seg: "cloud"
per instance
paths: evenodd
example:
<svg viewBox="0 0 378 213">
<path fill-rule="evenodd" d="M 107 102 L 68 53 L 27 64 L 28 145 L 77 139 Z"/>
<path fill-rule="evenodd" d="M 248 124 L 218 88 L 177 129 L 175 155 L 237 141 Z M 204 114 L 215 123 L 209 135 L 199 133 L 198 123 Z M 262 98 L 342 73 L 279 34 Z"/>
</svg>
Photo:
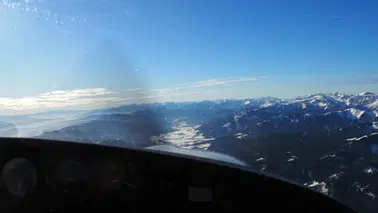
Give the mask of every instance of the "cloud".
<svg viewBox="0 0 378 213">
<path fill-rule="evenodd" d="M 219 79 L 213 79 L 202 81 L 200 81 L 188 84 L 182 84 L 178 86 L 183 86 L 180 88 L 184 88 L 203 87 L 207 87 L 221 85 L 237 83 L 244 82 L 248 82 L 255 81 L 263 79 L 268 78 L 267 76 L 262 76 L 257 78 L 245 77 L 231 77 Z"/>
<path fill-rule="evenodd" d="M 218 97 L 219 88 L 216 90 L 210 87 L 222 85 L 228 85 L 243 82 L 251 82 L 266 78 L 268 78 L 263 76 L 258 78 L 244 77 L 233 77 L 200 81 L 186 84 L 176 85 L 171 88 L 158 88 L 154 89 L 134 88 L 125 89 L 118 92 L 104 88 L 94 88 L 67 90 L 61 90 L 53 91 L 33 96 L 13 98 L 6 97 L 0 98 L 0 115 L 19 113 L 30 113 L 39 111 L 68 108 L 81 108 L 92 109 L 104 107 L 112 107 L 126 104 L 146 102 L 173 101 L 189 101 L 209 99 L 211 97 Z"/>
<path fill-rule="evenodd" d="M 236 83 L 252 82 L 264 79 L 269 78 L 268 76 L 261 76 L 259 77 L 231 77 L 216 79 L 212 79 L 200 81 L 184 84 L 179 84 L 174 86 L 170 88 L 148 89 L 141 90 L 137 89 L 137 94 L 142 94 L 145 96 L 140 96 L 130 99 L 139 100 L 143 100 L 170 101 L 184 101 L 203 100 L 211 98 L 209 95 L 210 93 L 215 97 L 221 97 L 221 95 L 213 95 L 219 91 L 219 87 L 217 90 L 209 89 L 209 88 L 222 85 L 232 85 Z M 128 89 L 128 91 L 136 91 L 131 89 L 132 90 Z"/>
<path fill-rule="evenodd" d="M 210 90 L 206 89 L 208 90 L 196 91 L 177 91 L 168 93 L 155 94 L 143 96 L 129 97 L 120 98 L 112 103 L 115 107 L 118 103 L 118 106 L 123 104 L 140 103 L 164 102 L 178 102 L 193 101 L 209 99 L 209 95 L 217 93 L 219 91 L 214 90 Z"/>
<path fill-rule="evenodd" d="M 179 89 L 177 88 L 164 88 L 160 89 L 152 89 L 147 91 L 152 92 L 156 92 L 161 94 L 170 93 L 175 91 Z"/>
<path fill-rule="evenodd" d="M 192 89 L 196 88 L 211 87 L 223 85 L 231 85 L 236 83 L 251 82 L 269 78 L 268 76 L 261 76 L 256 78 L 254 77 L 231 77 L 216 79 L 212 79 L 194 82 L 190 83 L 182 84 L 178 84 L 173 87 L 169 88 L 147 89 L 138 88 L 132 89 L 126 89 L 127 92 L 134 92 L 137 94 L 149 95 L 151 94 L 168 95 L 172 93 L 177 93 L 182 91 L 183 90 Z"/>
<path fill-rule="evenodd" d="M 77 99 L 85 97 L 98 96 L 100 96 L 114 93 L 114 92 L 104 88 L 93 88 L 91 89 L 80 89 L 68 91 L 55 91 L 47 93 L 42 94 L 37 97 L 41 98 L 42 100 L 51 101 L 68 101 L 73 99 Z"/>
<path fill-rule="evenodd" d="M 345 16 L 339 16 L 335 15 L 335 16 L 330 17 L 335 20 L 344 20 L 349 19 Z"/>
<path fill-rule="evenodd" d="M 106 97 L 104 96 L 116 93 L 104 88 L 92 88 L 90 89 L 80 89 L 65 91 L 62 90 L 45 93 L 31 97 L 9 98 L 0 98 L 0 109 L 3 110 L 20 111 L 24 110 L 43 109 L 64 107 L 78 105 L 91 104 L 95 104 L 99 102 L 103 102 L 116 100 L 116 97 Z"/>
<path fill-rule="evenodd" d="M 146 89 L 140 88 L 132 88 L 130 89 L 126 89 L 126 91 L 132 91 L 130 92 L 135 91 L 143 91 Z"/>
</svg>

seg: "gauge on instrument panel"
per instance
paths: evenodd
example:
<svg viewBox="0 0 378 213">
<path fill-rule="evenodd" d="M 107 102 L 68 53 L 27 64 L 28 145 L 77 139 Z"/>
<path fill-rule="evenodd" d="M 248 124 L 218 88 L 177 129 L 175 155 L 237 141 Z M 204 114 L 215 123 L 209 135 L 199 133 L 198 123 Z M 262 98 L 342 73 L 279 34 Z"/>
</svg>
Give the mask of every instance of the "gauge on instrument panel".
<svg viewBox="0 0 378 213">
<path fill-rule="evenodd" d="M 79 182 L 85 179 L 86 177 L 85 167 L 80 163 L 74 160 L 70 160 L 57 165 L 55 169 L 54 168 L 53 179 L 54 180 L 61 184 L 70 184 Z"/>
<path fill-rule="evenodd" d="M 125 173 L 126 168 L 124 165 L 118 162 L 108 161 L 104 161 L 100 162 L 97 162 L 97 163 L 93 165 L 92 170 L 91 176 L 92 182 L 91 181 L 92 187 L 108 192 L 112 192 L 120 190 L 124 184 L 124 180 L 126 176 L 126 171 Z"/>
<path fill-rule="evenodd" d="M 37 172 L 35 168 L 30 161 L 24 158 L 14 158 L 5 163 L 1 172 L 1 177 L 6 188 L 10 193 L 14 195 L 19 197 L 23 197 L 26 195 L 31 194 L 36 186 L 37 178 Z"/>
</svg>

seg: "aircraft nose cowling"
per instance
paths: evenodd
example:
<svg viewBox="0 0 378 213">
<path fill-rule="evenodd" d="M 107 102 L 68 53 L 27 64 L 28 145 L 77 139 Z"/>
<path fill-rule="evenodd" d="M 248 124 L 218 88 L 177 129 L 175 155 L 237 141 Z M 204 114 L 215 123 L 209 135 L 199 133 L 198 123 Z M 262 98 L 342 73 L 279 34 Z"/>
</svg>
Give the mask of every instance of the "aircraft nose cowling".
<svg viewBox="0 0 378 213">
<path fill-rule="evenodd" d="M 243 166 L 247 166 L 249 165 L 240 160 L 231 156 L 226 155 L 224 154 L 207 151 L 192 149 L 184 149 L 168 145 L 156 145 L 154 146 L 146 147 L 146 149 L 162 151 L 173 153 L 181 154 L 191 156 L 209 159 L 239 165 Z"/>
</svg>

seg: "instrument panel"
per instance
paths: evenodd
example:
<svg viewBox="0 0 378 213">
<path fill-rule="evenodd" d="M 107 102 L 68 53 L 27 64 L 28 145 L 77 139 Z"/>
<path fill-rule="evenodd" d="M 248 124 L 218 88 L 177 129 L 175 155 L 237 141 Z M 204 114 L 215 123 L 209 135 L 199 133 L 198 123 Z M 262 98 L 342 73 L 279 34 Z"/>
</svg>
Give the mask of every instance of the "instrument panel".
<svg viewBox="0 0 378 213">
<path fill-rule="evenodd" d="M 71 212 L 75 211 L 88 212 L 195 212 L 199 210 L 209 212 L 243 212 L 251 207 L 265 211 L 275 211 L 277 205 L 265 205 L 265 203 L 279 203 L 281 210 L 292 212 L 355 212 L 323 195 L 312 192 L 308 189 L 242 168 L 209 161 L 150 150 L 125 149 L 121 148 L 96 145 L 33 139 L 1 139 L 4 143 L 0 145 L 1 182 L 0 187 L 0 212 Z M 284 197 L 290 197 L 290 201 L 284 201 Z"/>
<path fill-rule="evenodd" d="M 13 158 L 6 162 L 3 167 L 1 171 L 1 177 L 3 185 L 8 192 L 13 195 L 17 197 L 23 197 L 29 194 L 33 193 L 35 187 L 37 182 L 36 180 L 37 176 L 36 169 L 31 163 L 30 161 L 24 158 Z"/>
<path fill-rule="evenodd" d="M 100 155 L 88 155 L 88 153 L 73 152 L 64 152 L 64 150 L 54 153 L 52 149 L 45 153 L 44 150 L 38 149 L 38 155 L 35 154 L 37 150 L 34 148 L 30 150 L 14 150 L 12 155 L 6 156 L 2 156 L 1 163 L 2 167 L 1 172 L 2 187 L 10 197 L 13 197 L 20 202 L 28 197 L 36 197 L 37 193 L 44 194 L 49 194 L 55 196 L 62 197 L 67 201 L 80 202 L 86 200 L 97 200 L 101 197 L 109 197 L 123 199 L 134 197 L 137 187 L 137 183 L 133 180 L 138 179 L 132 164 L 126 157 L 103 157 Z"/>
</svg>

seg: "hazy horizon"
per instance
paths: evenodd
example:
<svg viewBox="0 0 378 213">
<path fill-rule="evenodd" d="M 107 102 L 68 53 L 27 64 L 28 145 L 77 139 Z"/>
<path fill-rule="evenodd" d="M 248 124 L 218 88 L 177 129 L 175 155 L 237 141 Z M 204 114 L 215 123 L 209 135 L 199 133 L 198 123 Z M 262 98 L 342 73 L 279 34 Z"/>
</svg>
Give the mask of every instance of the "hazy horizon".
<svg viewBox="0 0 378 213">
<path fill-rule="evenodd" d="M 142 96 L 138 98 L 132 99 L 128 102 L 122 98 L 118 97 L 107 97 L 108 100 L 111 100 L 107 103 L 102 103 L 98 105 L 94 105 L 91 103 L 82 105 L 80 104 L 70 106 L 62 107 L 53 107 L 22 109 L 11 109 L 7 111 L 3 109 L 0 116 L 16 116 L 29 115 L 41 113 L 57 112 L 62 111 L 62 112 L 77 111 L 87 112 L 92 111 L 104 109 L 113 108 L 135 104 L 144 104 L 167 103 L 171 102 L 174 103 L 180 103 L 202 101 L 230 100 L 258 99 L 262 98 L 267 97 L 277 98 L 283 100 L 289 100 L 306 96 L 318 94 L 330 94 L 337 93 L 349 95 L 358 95 L 364 92 L 372 92 L 370 91 L 363 91 L 354 93 L 350 93 L 335 91 L 331 92 L 318 92 L 307 94 L 291 96 L 292 97 L 280 97 L 272 95 L 258 96 L 252 97 L 242 96 L 238 97 L 232 96 L 233 97 L 220 98 L 215 95 L 210 98 L 206 99 L 197 99 L 194 97 L 188 99 L 184 99 L 179 96 L 177 100 L 171 99 L 154 99 L 154 96 Z M 21 105 L 23 100 L 29 100 L 33 97 L 24 97 L 19 99 L 13 99 L 13 103 L 19 102 L 19 105 Z M 57 93 L 65 94 L 67 96 L 68 91 L 58 91 Z M 74 100 L 79 101 L 77 99 L 73 98 L 67 102 Z M 39 99 L 36 96 L 35 99 Z M 55 104 L 52 101 L 51 104 Z M 55 92 L 50 92 L 53 94 Z M 172 97 L 168 95 L 167 97 Z M 371 93 L 378 94 L 373 92 Z"/>
</svg>

